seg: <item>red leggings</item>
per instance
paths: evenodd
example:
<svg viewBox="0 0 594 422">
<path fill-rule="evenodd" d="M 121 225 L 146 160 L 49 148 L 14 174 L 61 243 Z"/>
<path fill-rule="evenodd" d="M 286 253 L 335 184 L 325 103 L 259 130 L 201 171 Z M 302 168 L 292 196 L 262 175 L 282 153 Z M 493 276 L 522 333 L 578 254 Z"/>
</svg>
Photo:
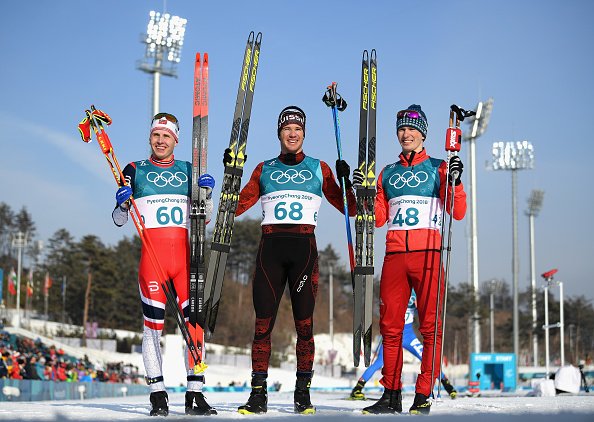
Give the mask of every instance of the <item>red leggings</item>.
<svg viewBox="0 0 594 422">
<path fill-rule="evenodd" d="M 433 351 L 440 253 L 436 251 L 419 251 L 421 252 L 389 253 L 385 255 L 380 284 L 380 331 L 383 337 L 384 351 L 384 363 L 382 374 L 381 384 L 388 389 L 394 390 L 402 387 L 401 376 L 403 360 L 402 341 L 402 336 L 405 320 L 405 314 L 412 287 L 417 295 L 417 306 L 420 325 L 419 329 L 423 337 L 423 352 L 421 366 L 421 372 L 416 381 L 416 392 L 429 396 L 433 386 L 431 378 L 431 362 Z M 441 324 L 441 316 L 438 323 L 438 336 L 436 340 L 436 350 L 434 370 L 435 377 L 439 377 L 440 371 Z M 444 290 L 442 281 L 441 295 L 443 299 Z"/>
</svg>

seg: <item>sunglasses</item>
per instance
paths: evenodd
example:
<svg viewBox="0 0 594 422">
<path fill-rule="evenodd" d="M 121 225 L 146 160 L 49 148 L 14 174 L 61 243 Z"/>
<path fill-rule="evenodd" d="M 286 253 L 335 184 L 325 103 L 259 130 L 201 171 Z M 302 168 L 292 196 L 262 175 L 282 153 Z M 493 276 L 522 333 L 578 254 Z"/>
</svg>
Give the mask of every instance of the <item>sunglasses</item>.
<svg viewBox="0 0 594 422">
<path fill-rule="evenodd" d="M 179 126 L 179 124 L 178 120 L 174 115 L 167 113 L 158 113 L 153 117 L 153 121 L 162 119 L 164 118 L 169 121 L 173 123 L 178 126 Z"/>
<path fill-rule="evenodd" d="M 414 119 L 421 118 L 421 117 L 420 113 L 415 111 L 409 110 L 402 110 L 397 113 L 397 118 L 401 119 L 402 118 L 406 117 Z"/>
</svg>

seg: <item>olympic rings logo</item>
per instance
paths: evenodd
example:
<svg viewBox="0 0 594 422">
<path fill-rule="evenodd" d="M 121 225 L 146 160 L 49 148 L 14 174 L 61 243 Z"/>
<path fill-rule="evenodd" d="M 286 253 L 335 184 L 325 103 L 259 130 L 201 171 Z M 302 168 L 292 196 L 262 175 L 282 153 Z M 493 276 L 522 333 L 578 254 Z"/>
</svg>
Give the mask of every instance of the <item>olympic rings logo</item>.
<svg viewBox="0 0 594 422">
<path fill-rule="evenodd" d="M 161 188 L 169 185 L 173 187 L 180 187 L 184 183 L 188 181 L 188 176 L 184 173 L 179 171 L 174 173 L 168 171 L 164 171 L 159 173 L 152 171 L 146 174 L 147 181 L 152 183 L 156 186 Z"/>
<path fill-rule="evenodd" d="M 312 179 L 313 175 L 310 171 L 305 169 L 298 171 L 295 169 L 289 169 L 285 171 L 279 170 L 274 171 L 270 175 L 270 179 L 275 182 L 279 184 L 285 184 L 290 181 L 297 184 L 302 184 Z"/>
<path fill-rule="evenodd" d="M 428 180 L 428 176 L 426 172 L 422 171 L 415 173 L 409 170 L 408 170 L 401 174 L 396 173 L 389 178 L 388 183 L 395 188 L 398 189 L 402 188 L 406 186 L 413 188 L 418 186 Z"/>
</svg>

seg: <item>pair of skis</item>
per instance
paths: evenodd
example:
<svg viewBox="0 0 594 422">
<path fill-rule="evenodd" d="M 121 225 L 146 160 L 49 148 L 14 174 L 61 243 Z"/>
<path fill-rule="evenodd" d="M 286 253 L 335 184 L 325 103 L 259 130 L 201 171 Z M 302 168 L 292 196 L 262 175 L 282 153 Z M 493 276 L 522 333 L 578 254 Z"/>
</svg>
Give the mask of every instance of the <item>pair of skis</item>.
<svg viewBox="0 0 594 422">
<path fill-rule="evenodd" d="M 225 163 L 225 168 L 218 210 L 216 217 L 208 269 L 203 294 L 204 300 L 198 314 L 198 323 L 210 333 L 214 332 L 220 301 L 227 259 L 230 250 L 232 234 L 241 185 L 241 180 L 246 157 L 245 153 L 258 66 L 262 34 L 255 35 L 252 30 L 248 38 L 244 55 L 229 145 L 232 159 L 230 163 Z"/>
<path fill-rule="evenodd" d="M 204 289 L 206 276 L 205 255 L 206 225 L 206 189 L 199 188 L 198 181 L 199 177 L 207 171 L 208 121 L 208 53 L 204 53 L 202 62 L 200 53 L 196 53 L 194 76 L 192 147 L 192 152 L 190 214 L 190 263 L 189 286 L 189 305 L 190 309 L 189 320 L 195 334 L 199 319 L 199 313 L 203 307 Z"/>
<path fill-rule="evenodd" d="M 375 172 L 376 158 L 376 116 L 377 94 L 377 66 L 376 51 L 372 49 L 370 54 L 365 49 L 362 59 L 358 162 L 358 168 L 365 177 L 362 185 L 356 186 L 356 202 L 357 214 L 355 220 L 355 259 L 354 278 L 353 349 L 354 365 L 358 367 L 361 353 L 361 339 L 363 343 L 364 363 L 366 367 L 370 365 L 372 334 L 374 259 L 374 237 L 375 219 L 374 206 L 376 194 L 376 177 Z"/>
<path fill-rule="evenodd" d="M 202 343 L 198 338 L 195 343 L 186 325 L 182 312 L 177 303 L 175 291 L 172 280 L 167 278 L 156 253 L 145 227 L 144 222 L 133 197 L 129 197 L 130 214 L 145 250 L 146 250 L 152 265 L 159 279 L 160 285 L 166 296 L 166 302 L 173 314 L 188 349 L 189 356 L 194 361 L 194 373 L 202 373 L 206 367 L 201 358 Z M 87 143 L 91 141 L 91 128 L 105 157 L 116 182 L 121 187 L 127 183 L 115 154 L 110 140 L 104 129 L 103 124 L 109 125 L 113 122 L 107 114 L 91 106 L 91 110 L 86 110 L 86 117 L 79 125 L 79 129 L 82 139 Z"/>
</svg>

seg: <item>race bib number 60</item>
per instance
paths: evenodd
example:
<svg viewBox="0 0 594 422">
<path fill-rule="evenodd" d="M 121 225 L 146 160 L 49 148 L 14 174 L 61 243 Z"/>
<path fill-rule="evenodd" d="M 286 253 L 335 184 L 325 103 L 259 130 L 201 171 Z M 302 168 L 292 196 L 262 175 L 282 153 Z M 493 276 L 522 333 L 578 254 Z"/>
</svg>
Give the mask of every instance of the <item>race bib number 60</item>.
<svg viewBox="0 0 594 422">
<path fill-rule="evenodd" d="M 142 215 L 146 228 L 184 227 L 187 227 L 188 221 L 188 200 L 187 196 L 181 195 L 170 195 L 145 197 L 137 199 L 136 202 Z"/>
</svg>

